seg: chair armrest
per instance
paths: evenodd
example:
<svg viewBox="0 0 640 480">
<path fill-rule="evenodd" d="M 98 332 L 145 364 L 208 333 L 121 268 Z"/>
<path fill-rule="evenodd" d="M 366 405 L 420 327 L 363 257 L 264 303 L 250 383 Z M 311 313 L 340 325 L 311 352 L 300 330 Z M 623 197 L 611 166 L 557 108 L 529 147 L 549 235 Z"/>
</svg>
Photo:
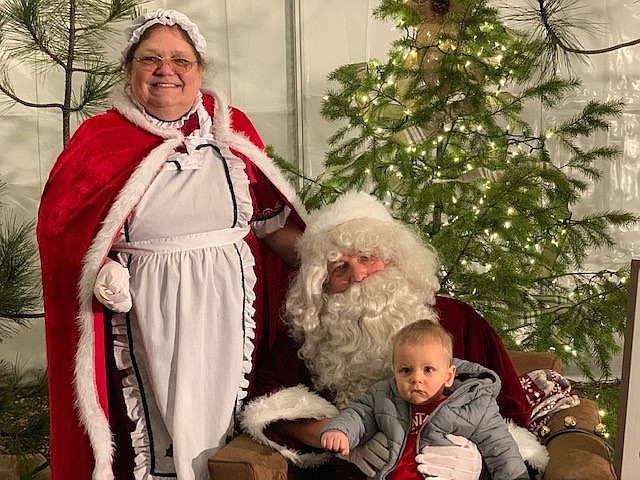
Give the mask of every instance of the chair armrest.
<svg viewBox="0 0 640 480">
<path fill-rule="evenodd" d="M 591 400 L 580 397 L 580 405 L 561 410 L 551 417 L 547 425 L 550 429 L 546 444 L 550 457 L 543 479 L 548 480 L 615 480 L 616 476 L 611 461 L 606 441 L 594 433 L 594 428 L 600 421 L 597 405 Z M 543 352 L 526 352 L 509 350 L 509 355 L 518 374 L 522 375 L 533 370 L 548 369 L 561 373 L 562 365 L 561 358 L 555 354 Z M 577 431 L 569 431 L 565 425 L 565 418 L 569 416 L 575 417 Z"/>
<path fill-rule="evenodd" d="M 208 461 L 208 467 L 211 480 L 286 480 L 288 475 L 288 462 L 280 453 L 265 445 L 257 443 L 246 434 L 240 434 L 228 444 L 216 452 Z"/>
<path fill-rule="evenodd" d="M 549 463 L 544 475 L 544 480 L 615 480 L 616 476 L 611 461 L 606 441 L 594 433 L 594 428 L 600 421 L 599 415 L 596 404 L 592 400 L 581 398 L 581 404 L 557 412 L 548 423 L 551 433 L 547 436 L 548 440 L 546 444 L 550 457 Z M 565 425 L 565 419 L 568 415 L 576 418 L 576 426 L 581 431 L 569 431 Z"/>
<path fill-rule="evenodd" d="M 552 353 L 542 352 L 530 352 L 509 350 L 508 353 L 518 375 L 522 375 L 534 370 L 545 369 L 550 369 L 560 373 L 562 368 L 562 361 L 560 357 Z"/>
</svg>

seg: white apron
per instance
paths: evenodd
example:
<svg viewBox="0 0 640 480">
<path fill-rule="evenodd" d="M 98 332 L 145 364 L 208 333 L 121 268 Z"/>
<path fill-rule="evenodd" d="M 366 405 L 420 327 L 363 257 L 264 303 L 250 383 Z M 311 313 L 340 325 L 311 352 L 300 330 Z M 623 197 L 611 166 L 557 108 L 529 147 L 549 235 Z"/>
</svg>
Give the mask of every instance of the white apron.
<svg viewBox="0 0 640 480">
<path fill-rule="evenodd" d="M 255 325 L 253 318 L 254 286 L 256 282 L 253 253 L 243 239 L 249 232 L 253 208 L 243 162 L 209 136 L 211 121 L 204 107 L 198 109 L 201 128 L 185 139 L 187 152 L 172 154 L 127 221 L 125 228 L 113 247 L 119 261 L 130 270 L 133 307 L 129 314 L 114 315 L 115 352 L 118 368 L 125 370 L 124 393 L 128 416 L 137 424 L 132 439 L 135 455 L 134 475 L 137 480 L 176 477 L 181 480 L 208 480 L 207 460 L 233 432 L 234 417 L 248 386 L 246 376 L 252 369 L 251 358 Z"/>
</svg>

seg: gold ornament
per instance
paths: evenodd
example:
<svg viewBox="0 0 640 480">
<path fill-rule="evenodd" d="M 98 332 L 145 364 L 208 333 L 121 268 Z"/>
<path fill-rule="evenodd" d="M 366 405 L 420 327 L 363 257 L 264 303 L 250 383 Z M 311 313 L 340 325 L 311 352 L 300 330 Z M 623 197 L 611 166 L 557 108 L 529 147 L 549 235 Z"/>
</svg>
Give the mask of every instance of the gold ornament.
<svg viewBox="0 0 640 480">
<path fill-rule="evenodd" d="M 575 417 L 571 415 L 569 415 L 564 418 L 564 424 L 566 428 L 571 428 L 576 426 L 577 425 L 577 421 Z"/>
<path fill-rule="evenodd" d="M 544 425 L 539 428 L 538 433 L 541 438 L 545 438 L 546 437 L 551 433 L 551 429 L 548 426 Z"/>
<path fill-rule="evenodd" d="M 594 428 L 595 433 L 596 433 L 601 436 L 606 434 L 607 432 L 607 426 L 602 423 L 598 423 Z"/>
</svg>

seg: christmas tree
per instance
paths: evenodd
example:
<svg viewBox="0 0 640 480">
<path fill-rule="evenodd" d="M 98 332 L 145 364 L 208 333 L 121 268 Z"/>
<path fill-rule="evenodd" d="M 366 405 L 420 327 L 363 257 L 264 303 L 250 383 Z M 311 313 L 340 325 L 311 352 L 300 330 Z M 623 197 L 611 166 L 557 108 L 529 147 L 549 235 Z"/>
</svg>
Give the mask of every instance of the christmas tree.
<svg viewBox="0 0 640 480">
<path fill-rule="evenodd" d="M 562 108 L 562 102 L 579 89 L 580 80 L 549 75 L 541 63 L 546 49 L 542 42 L 506 26 L 495 9 L 482 0 L 383 0 L 373 14 L 405 32 L 390 48 L 387 60 L 369 59 L 366 63 L 340 66 L 329 77 L 335 86 L 325 97 L 321 115 L 340 126 L 330 140 L 323 174 L 316 179 L 304 179 L 300 193 L 311 211 L 353 187 L 369 191 L 387 203 L 397 218 L 416 226 L 441 255 L 441 292 L 471 303 L 494 325 L 510 348 L 555 352 L 591 375 L 593 361 L 605 376 L 609 374 L 612 355 L 620 351 L 615 338 L 624 332 L 628 271 L 587 271 L 582 267 L 591 250 L 615 245 L 610 231 L 635 223 L 639 218 L 625 211 L 603 211 L 576 218 L 570 209 L 601 175 L 597 162 L 610 161 L 621 153 L 614 147 L 594 144 L 593 135 L 607 130 L 609 119 L 622 113 L 622 101 L 590 101 L 579 114 L 539 132 L 525 120 L 528 105 L 539 105 L 548 110 Z"/>
</svg>

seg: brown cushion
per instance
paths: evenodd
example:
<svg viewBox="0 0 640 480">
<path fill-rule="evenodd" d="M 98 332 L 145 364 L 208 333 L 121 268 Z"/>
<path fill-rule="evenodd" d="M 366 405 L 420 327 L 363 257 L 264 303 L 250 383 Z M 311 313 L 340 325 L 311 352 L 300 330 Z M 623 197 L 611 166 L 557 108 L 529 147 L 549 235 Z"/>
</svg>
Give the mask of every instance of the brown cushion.
<svg viewBox="0 0 640 480">
<path fill-rule="evenodd" d="M 511 350 L 508 353 L 518 375 L 522 375 L 534 370 L 545 369 L 550 369 L 560 373 L 562 368 L 562 359 L 553 353 L 539 352 L 527 352 Z"/>
<path fill-rule="evenodd" d="M 285 480 L 288 468 L 286 459 L 280 453 L 265 445 L 254 442 L 247 434 L 241 434 L 211 457 L 208 461 L 209 472 L 211 480 L 229 480 L 233 479 L 254 480 Z"/>
<path fill-rule="evenodd" d="M 547 445 L 550 455 L 550 460 L 544 475 L 544 480 L 615 480 L 616 476 L 610 460 L 607 444 L 602 438 L 594 434 L 579 431 L 566 433 L 555 436 L 548 441 Z M 567 431 L 563 420 L 568 416 L 573 416 L 576 420 L 576 427 L 592 432 L 594 428 L 600 421 L 596 404 L 590 399 L 581 399 L 581 404 L 561 411 L 555 414 L 548 423 L 552 435 L 557 432 Z"/>
<path fill-rule="evenodd" d="M 615 480 L 616 478 L 612 465 L 609 461 L 601 457 L 594 456 L 587 451 L 567 448 L 565 455 L 562 459 L 555 459 L 560 461 L 550 461 L 544 476 L 544 480 Z"/>
</svg>

